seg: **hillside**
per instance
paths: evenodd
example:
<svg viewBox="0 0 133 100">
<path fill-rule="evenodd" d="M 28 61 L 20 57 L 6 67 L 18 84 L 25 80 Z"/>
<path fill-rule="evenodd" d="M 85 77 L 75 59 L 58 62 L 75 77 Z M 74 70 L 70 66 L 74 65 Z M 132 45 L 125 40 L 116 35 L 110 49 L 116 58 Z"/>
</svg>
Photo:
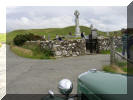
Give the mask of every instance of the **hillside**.
<svg viewBox="0 0 133 100">
<path fill-rule="evenodd" d="M 2 33 L 0 33 L 0 42 L 6 42 L 6 34 Z"/>
<path fill-rule="evenodd" d="M 73 36 L 75 31 L 75 26 L 68 26 L 70 27 L 60 28 L 54 28 L 40 29 L 35 29 L 21 30 L 15 30 L 7 33 L 7 43 L 13 42 L 12 41 L 13 39 L 16 35 L 21 34 L 31 33 L 42 36 L 45 35 L 47 39 L 48 35 L 49 35 L 51 39 L 55 38 L 56 34 L 61 35 L 63 36 L 68 35 L 69 32 L 72 32 Z M 85 26 L 80 26 L 81 32 L 85 32 L 86 35 L 90 33 L 90 28 Z M 104 35 L 105 37 L 106 33 L 104 32 L 98 31 L 99 36 L 100 35 Z"/>
</svg>

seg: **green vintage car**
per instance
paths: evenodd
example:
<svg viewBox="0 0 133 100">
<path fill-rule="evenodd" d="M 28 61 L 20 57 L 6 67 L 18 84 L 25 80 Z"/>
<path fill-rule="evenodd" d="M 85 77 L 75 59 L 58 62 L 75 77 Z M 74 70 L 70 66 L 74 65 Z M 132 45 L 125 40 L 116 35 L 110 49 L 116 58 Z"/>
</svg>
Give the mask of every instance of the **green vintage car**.
<svg viewBox="0 0 133 100">
<path fill-rule="evenodd" d="M 126 75 L 118 74 L 108 73 L 100 71 L 95 70 L 97 69 L 93 69 L 79 75 L 77 82 L 78 82 L 77 90 L 77 94 L 75 95 L 70 95 L 70 94 L 72 91 L 73 86 L 72 82 L 68 79 L 64 79 L 59 82 L 58 88 L 61 94 L 65 96 L 58 96 L 54 95 L 54 94 L 50 89 L 49 91 L 49 95 L 46 97 L 42 98 L 42 100 L 126 100 L 122 97 L 114 94 L 127 94 L 127 77 Z"/>
</svg>

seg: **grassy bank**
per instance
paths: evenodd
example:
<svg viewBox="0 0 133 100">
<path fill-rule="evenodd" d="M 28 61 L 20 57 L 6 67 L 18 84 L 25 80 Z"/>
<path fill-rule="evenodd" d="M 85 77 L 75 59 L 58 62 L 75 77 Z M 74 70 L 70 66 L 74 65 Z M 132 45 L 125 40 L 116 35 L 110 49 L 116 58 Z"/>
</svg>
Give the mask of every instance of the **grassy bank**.
<svg viewBox="0 0 133 100">
<path fill-rule="evenodd" d="M 43 52 L 40 52 L 39 48 L 36 46 L 31 45 L 29 46 L 24 45 L 23 47 L 16 46 L 12 44 L 10 47 L 10 48 L 12 51 L 13 52 L 17 55 L 21 57 L 27 58 L 38 59 L 56 59 L 54 57 L 50 56 Z"/>
<path fill-rule="evenodd" d="M 116 59 L 115 61 L 115 65 L 114 63 L 111 67 L 111 65 L 107 65 L 103 66 L 103 71 L 115 73 L 119 73 L 126 74 L 127 72 L 127 61 L 120 61 Z"/>
<path fill-rule="evenodd" d="M 0 42 L 6 42 L 6 34 L 1 34 L 0 32 Z"/>
<path fill-rule="evenodd" d="M 122 67 L 116 66 L 117 65 L 109 66 L 111 65 L 106 65 L 104 66 L 103 67 L 103 71 L 108 72 L 114 73 L 127 74 L 127 67 L 126 66 Z"/>
</svg>

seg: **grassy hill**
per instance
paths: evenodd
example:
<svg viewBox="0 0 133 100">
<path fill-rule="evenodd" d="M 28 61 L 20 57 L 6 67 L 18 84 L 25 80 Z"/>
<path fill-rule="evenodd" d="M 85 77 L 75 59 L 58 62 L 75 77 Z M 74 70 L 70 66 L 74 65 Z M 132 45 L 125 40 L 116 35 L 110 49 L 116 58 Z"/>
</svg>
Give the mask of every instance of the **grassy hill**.
<svg viewBox="0 0 133 100">
<path fill-rule="evenodd" d="M 31 33 L 42 36 L 45 35 L 47 39 L 48 35 L 49 35 L 51 39 L 54 39 L 56 36 L 56 34 L 61 35 L 63 36 L 68 35 L 69 32 L 72 32 L 73 36 L 75 31 L 75 26 L 68 26 L 70 27 L 58 28 L 54 28 L 40 29 L 35 29 L 21 30 L 15 30 L 7 33 L 7 43 L 11 43 L 13 39 L 16 35 L 21 34 Z M 85 26 L 80 26 L 81 32 L 85 32 L 85 33 L 87 36 L 90 32 L 90 28 Z M 106 33 L 101 31 L 97 31 L 99 35 L 103 35 L 106 36 Z"/>
<path fill-rule="evenodd" d="M 0 33 L 0 42 L 6 42 L 6 34 Z"/>
<path fill-rule="evenodd" d="M 56 37 L 56 34 L 60 35 L 64 35 L 62 36 L 67 35 L 68 35 L 69 32 L 72 32 L 74 36 L 75 28 L 75 26 L 68 26 L 70 27 L 60 28 L 54 28 L 40 29 L 35 29 L 21 30 L 15 30 L 11 32 L 10 31 L 7 35 L 7 41 L 9 42 L 10 41 L 11 42 L 16 35 L 21 34 L 31 33 L 42 36 L 45 35 L 47 39 L 48 35 L 49 35 L 51 39 L 52 37 L 52 39 Z M 83 26 L 79 27 L 82 29 L 80 30 L 86 33 L 86 34 L 89 33 L 90 33 L 90 28 Z"/>
</svg>

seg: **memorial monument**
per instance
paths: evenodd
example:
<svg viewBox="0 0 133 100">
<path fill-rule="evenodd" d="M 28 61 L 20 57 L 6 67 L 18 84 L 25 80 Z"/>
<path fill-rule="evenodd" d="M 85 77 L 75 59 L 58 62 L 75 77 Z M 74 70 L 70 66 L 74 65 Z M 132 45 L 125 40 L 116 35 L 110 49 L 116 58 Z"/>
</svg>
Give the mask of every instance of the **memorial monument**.
<svg viewBox="0 0 133 100">
<path fill-rule="evenodd" d="M 81 32 L 80 34 L 79 20 L 79 16 L 80 14 L 77 9 L 74 13 L 75 17 L 75 24 L 76 28 L 75 29 L 75 33 L 76 37 L 80 37 Z"/>
<path fill-rule="evenodd" d="M 91 24 L 90 27 L 91 31 L 93 28 L 93 24 Z"/>
</svg>

